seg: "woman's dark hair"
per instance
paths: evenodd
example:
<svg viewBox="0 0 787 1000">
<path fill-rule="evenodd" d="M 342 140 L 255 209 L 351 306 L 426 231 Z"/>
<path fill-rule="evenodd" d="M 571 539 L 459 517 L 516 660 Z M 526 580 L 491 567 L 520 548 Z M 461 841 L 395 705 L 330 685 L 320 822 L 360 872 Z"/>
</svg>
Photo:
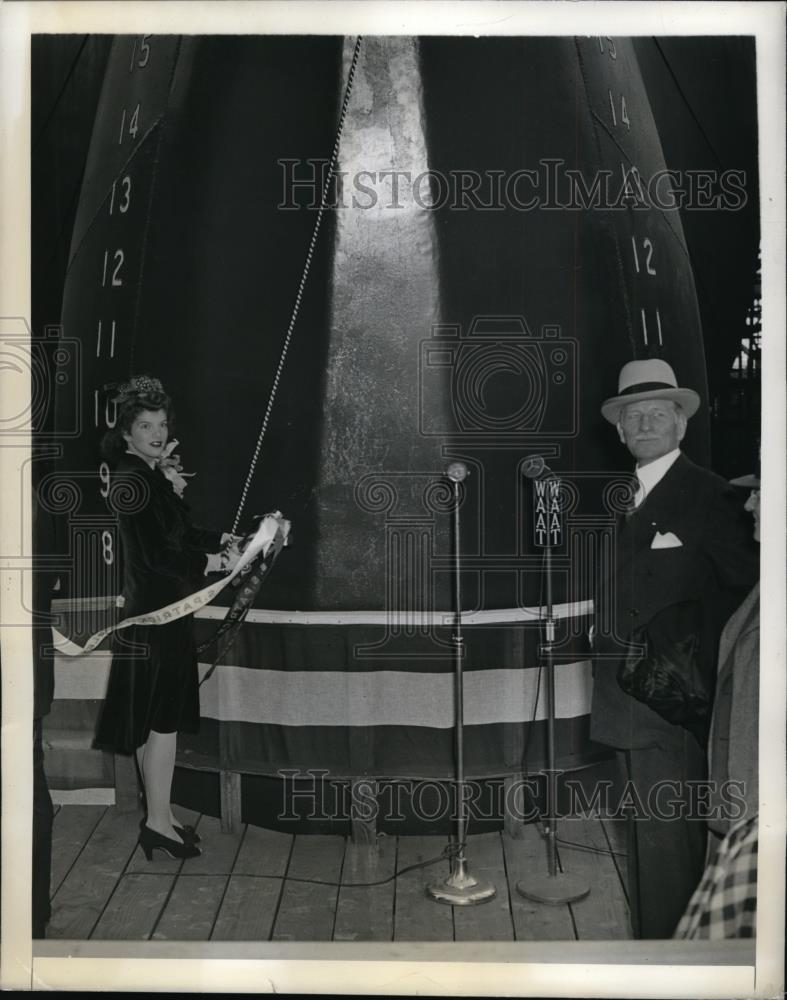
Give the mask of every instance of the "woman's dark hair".
<svg viewBox="0 0 787 1000">
<path fill-rule="evenodd" d="M 132 425 L 139 414 L 145 411 L 152 411 L 164 410 L 167 416 L 169 437 L 172 437 L 174 429 L 174 412 L 170 397 L 163 391 L 148 388 L 138 391 L 132 389 L 122 392 L 116 403 L 116 425 L 107 431 L 101 442 L 101 451 L 107 461 L 113 466 L 127 450 L 127 443 L 123 436 L 124 433 L 130 433 Z"/>
</svg>

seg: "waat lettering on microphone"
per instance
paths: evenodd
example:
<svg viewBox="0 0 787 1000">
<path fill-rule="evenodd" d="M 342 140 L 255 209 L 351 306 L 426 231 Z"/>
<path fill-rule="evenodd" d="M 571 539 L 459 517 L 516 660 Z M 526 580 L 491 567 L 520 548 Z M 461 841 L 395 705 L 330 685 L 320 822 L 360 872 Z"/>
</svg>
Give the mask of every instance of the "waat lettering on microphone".
<svg viewBox="0 0 787 1000">
<path fill-rule="evenodd" d="M 542 456 L 534 455 L 526 458 L 522 466 L 522 473 L 524 477 L 533 481 L 533 542 L 538 547 L 554 547 L 562 544 L 562 527 L 560 495 L 560 482 L 556 475 L 546 464 Z"/>
<path fill-rule="evenodd" d="M 522 475 L 529 479 L 537 480 L 550 478 L 556 475 L 546 464 L 542 455 L 530 455 L 524 461 L 522 467 Z"/>
</svg>

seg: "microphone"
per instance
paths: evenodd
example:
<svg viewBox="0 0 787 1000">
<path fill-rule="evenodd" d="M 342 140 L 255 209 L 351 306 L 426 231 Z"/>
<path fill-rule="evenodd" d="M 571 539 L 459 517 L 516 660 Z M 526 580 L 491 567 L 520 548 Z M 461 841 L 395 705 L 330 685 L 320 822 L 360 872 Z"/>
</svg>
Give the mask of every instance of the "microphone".
<svg viewBox="0 0 787 1000">
<path fill-rule="evenodd" d="M 452 482 L 462 482 L 469 474 L 467 466 L 461 462 L 453 462 L 446 469 L 446 475 Z"/>
<path fill-rule="evenodd" d="M 526 458 L 522 468 L 522 473 L 526 478 L 533 479 L 540 479 L 547 478 L 553 475 L 552 471 L 546 464 L 541 455 L 533 455 Z"/>
</svg>

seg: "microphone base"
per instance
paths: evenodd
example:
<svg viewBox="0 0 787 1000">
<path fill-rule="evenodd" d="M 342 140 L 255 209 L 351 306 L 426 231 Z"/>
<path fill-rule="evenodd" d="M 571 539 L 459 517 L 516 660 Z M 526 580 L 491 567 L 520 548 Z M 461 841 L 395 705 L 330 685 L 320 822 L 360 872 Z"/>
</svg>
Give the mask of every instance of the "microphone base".
<svg viewBox="0 0 787 1000">
<path fill-rule="evenodd" d="M 466 869 L 452 873 L 444 881 L 426 886 L 426 896 L 434 901 L 449 905 L 464 906 L 477 905 L 488 901 L 496 896 L 496 889 L 494 885 L 478 879 L 468 873 Z"/>
<path fill-rule="evenodd" d="M 530 900 L 551 905 L 560 905 L 581 900 L 590 893 L 590 886 L 585 880 L 578 876 L 564 872 L 559 872 L 554 875 L 546 873 L 532 875 L 516 884 L 516 889 L 520 895 Z"/>
</svg>

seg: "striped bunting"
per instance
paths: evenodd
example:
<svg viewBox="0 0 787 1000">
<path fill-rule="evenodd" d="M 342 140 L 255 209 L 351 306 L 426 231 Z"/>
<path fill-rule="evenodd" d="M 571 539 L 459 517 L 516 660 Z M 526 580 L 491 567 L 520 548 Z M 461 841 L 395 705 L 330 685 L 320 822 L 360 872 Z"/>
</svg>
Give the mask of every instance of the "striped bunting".
<svg viewBox="0 0 787 1000">
<path fill-rule="evenodd" d="M 180 734 L 178 761 L 190 768 L 233 770 L 246 774 L 275 775 L 286 768 L 325 768 L 333 774 L 415 775 L 450 777 L 453 772 L 454 674 L 448 615 L 442 611 L 419 616 L 389 642 L 391 616 L 383 611 L 298 611 L 253 609 L 228 657 L 200 689 L 202 723 L 198 734 Z M 538 664 L 538 607 L 480 611 L 463 617 L 466 658 L 463 674 L 467 774 L 481 775 L 544 766 L 546 741 L 546 683 Z M 587 734 L 593 676 L 583 637 L 591 602 L 560 605 L 556 610 L 566 639 L 555 667 L 557 765 L 565 770 L 585 765 L 598 751 Z M 112 657 L 108 648 L 81 657 L 55 656 L 55 698 L 64 705 L 80 700 L 95 704 L 104 698 Z M 208 606 L 195 615 L 196 638 L 212 630 L 226 609 Z M 62 602 L 63 626 L 77 627 L 84 608 Z M 378 660 L 364 654 L 380 644 L 383 654 Z M 210 664 L 199 664 L 202 679 Z"/>
<path fill-rule="evenodd" d="M 201 690 L 201 716 L 221 721 L 294 726 L 376 726 L 389 725 L 449 728 L 454 724 L 453 698 L 454 674 L 381 670 L 361 672 L 311 671 L 282 671 L 222 665 Z M 465 721 L 468 725 L 538 721 L 546 718 L 545 685 L 541 682 L 538 704 L 534 704 L 538 682 L 538 669 L 491 668 L 483 670 L 469 670 L 464 673 Z M 104 696 L 112 656 L 107 652 L 81 658 L 56 658 L 55 699 L 101 700 Z M 557 718 L 573 718 L 589 713 L 592 680 L 589 661 L 555 665 Z M 201 678 L 211 665 L 202 663 L 199 668 Z"/>
</svg>

